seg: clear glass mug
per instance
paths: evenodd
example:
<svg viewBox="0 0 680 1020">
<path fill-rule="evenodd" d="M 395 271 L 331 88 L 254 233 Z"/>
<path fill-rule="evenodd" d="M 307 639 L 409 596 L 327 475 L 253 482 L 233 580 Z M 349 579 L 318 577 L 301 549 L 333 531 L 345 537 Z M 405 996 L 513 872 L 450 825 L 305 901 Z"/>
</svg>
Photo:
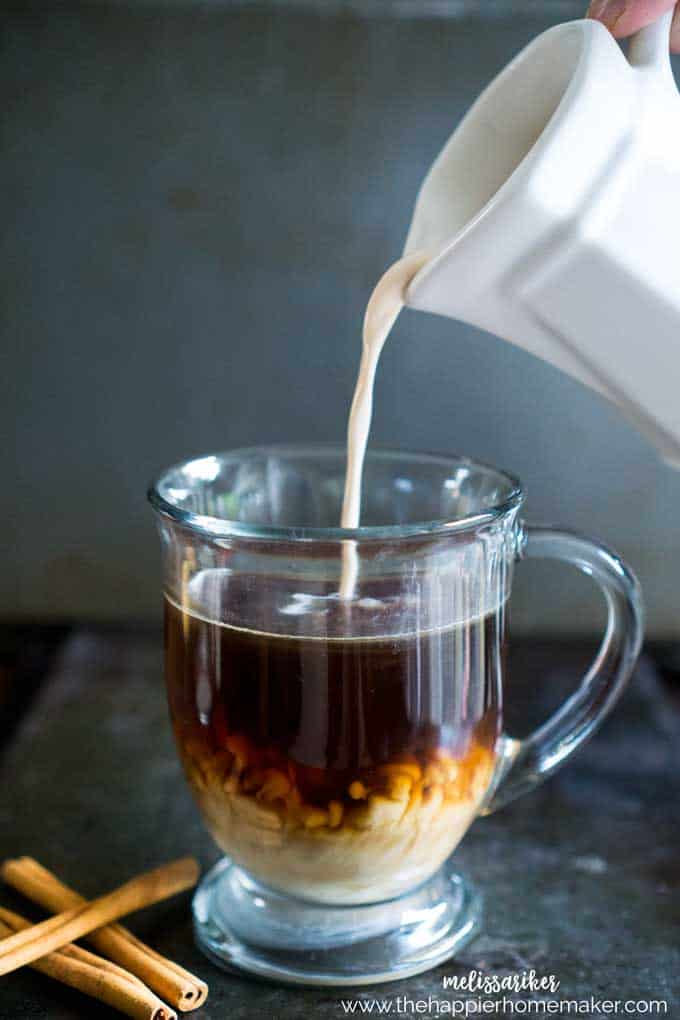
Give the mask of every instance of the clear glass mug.
<svg viewBox="0 0 680 1020">
<path fill-rule="evenodd" d="M 322 446 L 248 449 L 194 460 L 168 470 L 150 490 L 162 541 L 166 619 L 166 667 L 169 703 L 179 754 L 206 824 L 226 856 L 203 880 L 194 900 L 195 929 L 200 946 L 217 962 L 267 977 L 307 984 L 359 984 L 416 974 L 448 958 L 477 932 L 481 898 L 448 860 L 473 820 L 530 789 L 554 771 L 593 732 L 618 698 L 634 667 L 642 637 L 641 597 L 636 579 L 619 557 L 583 537 L 550 528 L 525 526 L 518 517 L 525 496 L 519 482 L 504 472 L 461 458 L 373 450 L 366 460 L 360 530 L 339 530 L 346 450 Z M 528 739 L 520 741 L 503 732 L 504 617 L 516 561 L 529 557 L 563 559 L 596 580 L 607 602 L 608 623 L 598 657 L 578 688 L 557 713 Z M 359 576 L 353 598 L 339 598 L 343 553 L 351 544 L 359 558 Z"/>
</svg>

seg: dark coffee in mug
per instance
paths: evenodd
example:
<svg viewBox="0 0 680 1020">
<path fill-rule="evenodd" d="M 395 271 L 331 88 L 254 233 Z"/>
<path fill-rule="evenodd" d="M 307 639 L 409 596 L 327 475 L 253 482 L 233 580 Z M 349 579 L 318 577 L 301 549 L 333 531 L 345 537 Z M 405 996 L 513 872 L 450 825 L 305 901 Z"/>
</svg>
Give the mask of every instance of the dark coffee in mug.
<svg viewBox="0 0 680 1020">
<path fill-rule="evenodd" d="M 270 886 L 325 902 L 359 902 L 389 897 L 429 876 L 443 863 L 477 814 L 491 779 L 500 724 L 500 679 L 504 646 L 502 610 L 444 628 L 358 638 L 345 636 L 347 607 L 339 600 L 301 596 L 277 615 L 276 627 L 288 609 L 289 634 L 236 628 L 166 599 L 166 653 L 169 699 L 175 732 L 185 769 L 218 844 L 234 859 Z M 385 591 L 351 610 L 379 616 L 390 595 Z M 247 578 L 231 579 L 231 601 L 253 594 Z"/>
</svg>

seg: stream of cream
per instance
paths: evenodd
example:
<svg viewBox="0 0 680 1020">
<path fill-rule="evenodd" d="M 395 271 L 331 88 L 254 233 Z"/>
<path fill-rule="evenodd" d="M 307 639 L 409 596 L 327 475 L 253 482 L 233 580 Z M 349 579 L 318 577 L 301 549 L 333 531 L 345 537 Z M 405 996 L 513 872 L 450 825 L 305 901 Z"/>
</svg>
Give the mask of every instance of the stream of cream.
<svg viewBox="0 0 680 1020">
<path fill-rule="evenodd" d="M 423 252 L 408 255 L 393 264 L 380 279 L 369 300 L 364 318 L 362 352 L 360 366 L 349 418 L 347 448 L 347 465 L 341 523 L 341 528 L 354 529 L 359 528 L 363 468 L 372 415 L 375 374 L 382 349 L 405 303 L 404 296 L 410 282 L 429 258 Z M 350 599 L 354 596 L 359 570 L 359 559 L 356 541 L 346 541 L 343 545 L 340 597 Z"/>
</svg>

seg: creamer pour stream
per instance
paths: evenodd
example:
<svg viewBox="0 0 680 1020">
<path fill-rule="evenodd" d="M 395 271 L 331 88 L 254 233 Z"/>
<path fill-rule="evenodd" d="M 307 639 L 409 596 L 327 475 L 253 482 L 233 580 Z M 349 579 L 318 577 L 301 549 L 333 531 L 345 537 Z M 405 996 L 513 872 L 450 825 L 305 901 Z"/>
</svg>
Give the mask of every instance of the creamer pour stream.
<svg viewBox="0 0 680 1020">
<path fill-rule="evenodd" d="M 404 294 L 410 282 L 427 261 L 427 256 L 422 253 L 413 253 L 399 260 L 388 269 L 376 286 L 367 305 L 363 329 L 363 348 L 359 372 L 350 414 L 347 443 L 347 470 L 341 524 L 342 528 L 357 529 L 360 523 L 362 473 L 371 421 L 376 370 L 382 349 L 404 305 Z M 353 598 L 358 577 L 359 566 L 356 548 L 353 543 L 346 543 L 343 550 L 343 563 L 340 592 L 342 598 Z"/>
</svg>

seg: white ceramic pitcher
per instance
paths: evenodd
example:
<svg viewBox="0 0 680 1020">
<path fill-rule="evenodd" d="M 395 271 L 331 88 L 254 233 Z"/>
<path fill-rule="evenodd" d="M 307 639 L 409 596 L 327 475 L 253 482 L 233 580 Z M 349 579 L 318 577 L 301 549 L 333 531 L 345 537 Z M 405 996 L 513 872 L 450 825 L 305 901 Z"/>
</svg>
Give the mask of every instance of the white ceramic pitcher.
<svg viewBox="0 0 680 1020">
<path fill-rule="evenodd" d="M 632 39 L 627 59 L 606 28 L 593 20 L 578 20 L 549 29 L 520 53 L 481 95 L 444 148 L 421 187 L 405 252 L 423 249 L 433 256 L 408 288 L 407 305 L 470 322 L 520 346 L 571 374 L 615 402 L 671 463 L 680 468 L 680 98 L 673 79 L 669 55 L 670 13 Z"/>
</svg>

